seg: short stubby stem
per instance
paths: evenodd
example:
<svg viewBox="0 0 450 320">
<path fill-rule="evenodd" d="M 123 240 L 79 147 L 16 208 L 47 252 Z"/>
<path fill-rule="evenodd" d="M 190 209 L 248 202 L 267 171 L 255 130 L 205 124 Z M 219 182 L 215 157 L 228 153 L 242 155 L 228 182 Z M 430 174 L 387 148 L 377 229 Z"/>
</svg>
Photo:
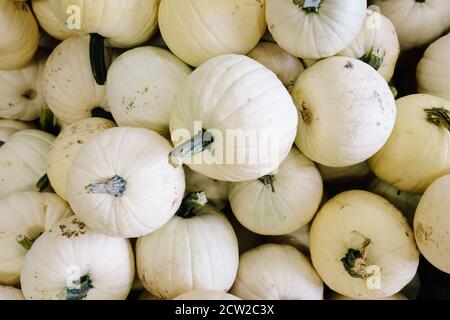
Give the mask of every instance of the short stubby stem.
<svg viewBox="0 0 450 320">
<path fill-rule="evenodd" d="M 175 147 L 169 154 L 169 162 L 172 166 L 176 168 L 181 166 L 189 157 L 202 152 L 211 147 L 214 141 L 214 137 L 210 132 L 205 129 L 201 129 L 203 130 L 191 139 Z"/>
<path fill-rule="evenodd" d="M 66 300 L 80 300 L 85 299 L 87 295 L 89 290 L 93 288 L 92 281 L 89 276 L 90 275 L 84 275 L 78 279 L 73 282 L 70 286 L 66 288 Z"/>
<path fill-rule="evenodd" d="M 30 250 L 33 243 L 34 243 L 35 239 L 30 239 L 30 238 L 26 236 L 21 234 L 16 237 L 16 242 L 20 245 L 26 250 Z"/>
<path fill-rule="evenodd" d="M 425 109 L 426 117 L 427 121 L 439 127 L 445 128 L 450 131 L 450 111 L 446 109 L 441 107 L 442 108 L 433 108 Z"/>
<path fill-rule="evenodd" d="M 273 175 L 266 175 L 258 179 L 261 182 L 266 186 L 268 186 L 270 185 L 272 192 L 275 193 L 274 183 L 275 179 L 275 176 Z"/>
<path fill-rule="evenodd" d="M 318 13 L 323 0 L 293 0 L 294 5 L 295 5 L 302 9 L 308 13 Z"/>
<path fill-rule="evenodd" d="M 380 50 L 375 50 L 372 48 L 360 58 L 360 60 L 368 64 L 378 71 L 381 66 L 382 63 L 384 58 Z"/>
<path fill-rule="evenodd" d="M 90 46 L 89 44 L 90 57 L 91 69 L 95 80 L 98 85 L 105 85 L 107 76 L 107 71 L 105 59 L 105 37 L 95 33 L 90 35 Z"/>
<path fill-rule="evenodd" d="M 104 183 L 92 183 L 85 187 L 85 189 L 88 193 L 95 194 L 108 194 L 112 195 L 116 197 L 122 197 L 126 189 L 127 181 L 121 177 L 116 175 Z"/>
<path fill-rule="evenodd" d="M 31 101 L 35 99 L 37 96 L 37 91 L 34 89 L 29 89 L 25 91 L 22 95 L 22 97 L 26 99 L 27 100 Z"/>
<path fill-rule="evenodd" d="M 178 211 L 177 216 L 187 219 L 187 218 L 191 218 L 195 216 L 197 211 L 205 205 L 208 201 L 205 192 L 191 192 L 184 198 L 181 205 L 179 210 Z"/>
</svg>

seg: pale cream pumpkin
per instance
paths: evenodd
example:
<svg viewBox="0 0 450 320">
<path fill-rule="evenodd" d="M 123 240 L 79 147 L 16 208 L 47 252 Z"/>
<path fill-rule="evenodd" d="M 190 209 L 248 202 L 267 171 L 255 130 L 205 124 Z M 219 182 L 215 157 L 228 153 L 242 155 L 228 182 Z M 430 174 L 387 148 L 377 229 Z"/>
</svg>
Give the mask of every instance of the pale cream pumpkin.
<svg viewBox="0 0 450 320">
<path fill-rule="evenodd" d="M 266 29 L 266 22 L 264 16 L 265 0 L 249 0 L 244 2 L 240 0 L 193 0 L 189 1 L 181 0 L 162 0 L 159 10 L 159 24 L 161 33 L 170 50 L 177 56 L 188 64 L 196 67 L 216 56 L 233 53 L 238 54 L 246 54 L 255 47 Z"/>
<path fill-rule="evenodd" d="M 307 157 L 321 164 L 332 167 L 345 167 L 357 164 L 366 160 L 382 148 L 391 134 L 395 124 L 396 110 L 394 98 L 385 80 L 371 66 L 357 59 L 345 57 L 331 57 L 315 64 L 304 72 L 297 81 L 292 92 L 293 97 L 299 112 L 299 123 L 296 144 Z"/>
<path fill-rule="evenodd" d="M 268 235 L 278 235 L 290 233 L 309 223 L 319 207 L 323 193 L 323 185 L 321 176 L 313 162 L 300 153 L 297 149 L 293 148 L 288 156 L 276 172 L 251 181 L 235 183 L 232 184 L 229 193 L 230 204 L 233 212 L 240 223 L 249 230 L 259 234 Z"/>
<path fill-rule="evenodd" d="M 271 244 L 266 244 L 248 251 L 240 256 L 239 268 L 236 280 L 230 293 L 242 299 L 249 300 L 323 300 L 323 283 L 307 258 L 295 248 L 287 245 Z"/>
<path fill-rule="evenodd" d="M 171 154 L 170 161 L 175 165 L 187 164 L 190 168 L 211 178 L 223 181 L 242 181 L 256 179 L 275 170 L 288 154 L 294 141 L 298 121 L 295 108 L 289 93 L 275 74 L 253 59 L 240 55 L 229 54 L 213 58 L 195 70 L 187 79 L 176 96 L 170 119 L 171 138 L 176 147 Z"/>
<path fill-rule="evenodd" d="M 292 246 L 296 248 L 301 252 L 307 256 L 311 255 L 310 254 L 309 249 L 309 244 L 310 224 L 309 224 L 302 227 L 295 231 L 284 235 L 272 236 L 265 236 L 266 243 L 284 244 Z"/>
<path fill-rule="evenodd" d="M 169 138 L 169 117 L 175 95 L 184 81 L 191 72 L 190 68 L 167 50 L 154 47 L 141 47 L 125 52 L 116 59 L 108 71 L 107 82 L 107 94 L 109 106 L 114 117 L 119 126 L 141 127 L 153 130 Z"/>
<path fill-rule="evenodd" d="M 417 208 L 414 219 L 414 229 L 416 241 L 420 251 L 429 262 L 437 268 L 444 272 L 450 274 L 450 219 L 449 215 L 450 207 L 450 200 L 448 196 L 450 189 L 450 174 L 438 179 L 429 186 L 425 192 Z"/>
<path fill-rule="evenodd" d="M 391 296 L 397 293 L 412 280 L 416 273 L 419 261 L 419 254 L 414 241 L 414 235 L 405 218 L 394 206 L 381 197 L 366 191 L 352 190 L 340 194 L 331 199 L 324 205 L 316 216 L 312 224 L 310 234 L 310 248 L 313 265 L 324 282 L 334 291 L 346 296 L 356 299 L 376 299 Z"/>
<path fill-rule="evenodd" d="M 201 192 L 188 194 L 185 198 L 178 214 L 162 227 L 151 234 L 138 239 L 136 250 L 137 271 L 144 286 L 147 290 L 158 297 L 170 299 L 187 292 L 195 290 L 204 290 L 227 291 L 231 288 L 237 272 L 239 256 L 237 239 L 232 227 L 223 214 L 215 208 L 206 204 L 207 200 L 205 194 Z M 162 242 L 166 246 L 161 246 Z"/>
<path fill-rule="evenodd" d="M 45 232 L 34 242 L 32 247 L 27 254 L 24 261 L 20 277 L 23 294 L 27 300 L 116 300 L 125 299 L 130 291 L 135 272 L 133 252 L 129 240 L 113 237 L 109 237 L 91 230 L 77 217 L 70 217 L 60 221 L 50 230 Z"/>
<path fill-rule="evenodd" d="M 0 70 L 10 70 L 22 68 L 30 62 L 34 55 L 39 45 L 39 36 L 38 25 L 28 4 L 24 2 L 18 2 L 2 0 L 0 3 L 0 28 L 1 32 L 0 41 Z"/>
<path fill-rule="evenodd" d="M 90 118 L 94 109 L 99 107 L 107 110 L 107 103 L 106 86 L 97 85 L 92 74 L 89 58 L 89 38 L 85 36 L 83 37 L 73 37 L 66 40 L 57 46 L 48 59 L 44 69 L 43 84 L 45 99 L 49 107 L 56 117 L 62 121 L 71 124 L 85 118 Z M 106 57 L 108 62 L 110 60 L 109 51 L 107 51 Z"/>
<path fill-rule="evenodd" d="M 241 300 L 241 299 L 231 294 L 224 292 L 219 291 L 203 290 L 198 290 L 196 291 L 191 291 L 180 295 L 174 298 L 173 300 Z"/>
<path fill-rule="evenodd" d="M 450 48 L 450 34 L 447 34 L 430 45 L 425 52 L 417 67 L 417 74 L 418 88 L 419 92 L 433 95 L 441 97 L 450 101 L 450 54 L 449 56 Z"/>
<path fill-rule="evenodd" d="M 355 39 L 343 50 L 338 53 L 338 55 L 356 58 L 361 60 L 369 64 L 382 75 L 388 83 L 392 78 L 400 52 L 400 46 L 396 30 L 394 26 L 390 20 L 378 12 L 370 10 L 367 10 L 366 18 L 361 29 Z"/>
<path fill-rule="evenodd" d="M 345 167 L 330 167 L 317 163 L 317 167 L 321 174 L 324 182 L 331 183 L 340 183 L 354 181 L 358 181 L 363 180 L 371 176 L 372 173 L 369 165 L 367 161 L 365 161 L 351 166 Z"/>
<path fill-rule="evenodd" d="M 23 295 L 21 290 L 10 286 L 4 286 L 0 285 L 0 301 L 3 300 L 23 300 L 25 299 Z"/>
<path fill-rule="evenodd" d="M 259 62 L 275 73 L 277 76 L 288 89 L 291 89 L 299 76 L 305 69 L 301 61 L 297 58 L 289 54 L 279 47 L 277 44 L 269 42 L 261 42 L 251 51 L 247 55 L 251 58 Z"/>
<path fill-rule="evenodd" d="M 34 127 L 32 123 L 28 123 L 14 120 L 10 120 L 0 119 L 0 145 L 4 144 L 9 138 L 12 135 L 16 132 L 21 130 L 28 129 L 33 129 Z"/>
<path fill-rule="evenodd" d="M 387 183 L 402 191 L 412 193 L 423 193 L 428 186 L 439 177 L 450 173 L 450 102 L 440 98 L 424 94 L 417 94 L 404 97 L 397 100 L 397 107 L 398 115 L 394 130 L 390 138 L 380 151 L 370 159 L 369 163 L 376 176 Z"/>
<path fill-rule="evenodd" d="M 367 4 L 367 0 L 321 0 L 317 1 L 291 0 L 266 0 L 266 18 L 269 30 L 280 47 L 292 55 L 306 59 L 316 59 L 329 57 L 334 55 L 348 46 L 357 35 L 363 23 L 365 17 Z"/>
<path fill-rule="evenodd" d="M 30 63 L 23 67 L 18 69 L 6 71 L 0 69 L 0 117 L 6 119 L 29 121 L 37 119 L 40 115 L 42 110 L 45 106 L 44 93 L 43 95 L 42 81 L 45 63 L 47 58 L 46 54 L 39 54 Z"/>
<path fill-rule="evenodd" d="M 168 163 L 168 155 L 172 145 L 161 136 L 147 129 L 121 127 L 106 130 L 93 138 L 82 147 L 75 157 L 68 175 L 66 187 L 68 200 L 74 212 L 93 230 L 112 236 L 131 238 L 142 236 L 151 233 L 166 224 L 179 208 L 185 189 L 184 173 L 182 167 L 175 169 Z"/>
<path fill-rule="evenodd" d="M 36 130 L 22 130 L 15 133 L 9 138 L 7 142 L 0 146 L 0 198 L 17 191 L 33 191 L 37 190 L 37 183 L 46 173 L 47 168 L 46 163 L 49 150 L 51 144 L 55 138 L 54 136 L 45 132 Z"/>
<path fill-rule="evenodd" d="M 72 215 L 70 208 L 63 200 L 56 195 L 49 193 L 27 192 L 16 192 L 0 200 L 0 283 L 13 285 L 18 284 L 20 271 L 24 259 L 26 254 L 31 247 L 33 242 L 39 237 L 42 232 L 50 230 L 54 224 L 66 217 Z"/>
<path fill-rule="evenodd" d="M 68 174 L 73 161 L 78 151 L 95 136 L 107 129 L 115 127 L 114 123 L 106 119 L 98 118 L 87 118 L 79 121 L 67 127 L 60 133 L 52 144 L 50 148 L 47 160 L 47 172 L 49 180 L 55 192 L 64 199 L 67 199 L 66 183 Z"/>
</svg>

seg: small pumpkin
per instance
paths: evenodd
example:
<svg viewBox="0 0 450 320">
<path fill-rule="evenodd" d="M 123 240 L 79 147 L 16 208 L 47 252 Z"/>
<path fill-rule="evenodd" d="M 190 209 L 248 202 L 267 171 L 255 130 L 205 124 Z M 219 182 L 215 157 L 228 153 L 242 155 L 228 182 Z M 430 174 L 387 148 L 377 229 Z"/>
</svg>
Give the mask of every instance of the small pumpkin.
<svg viewBox="0 0 450 320">
<path fill-rule="evenodd" d="M 416 241 L 420 251 L 431 264 L 443 272 L 450 274 L 450 217 L 449 219 L 450 201 L 448 195 L 450 188 L 450 175 L 446 175 L 438 179 L 429 186 L 425 192 L 417 208 L 414 218 L 414 229 Z"/>
<path fill-rule="evenodd" d="M 14 120 L 10 120 L 0 119 L 0 146 L 4 144 L 9 138 L 12 135 L 16 132 L 21 130 L 28 129 L 33 129 L 33 124 Z"/>
<path fill-rule="evenodd" d="M 414 241 L 414 235 L 405 218 L 394 206 L 381 197 L 366 191 L 352 190 L 340 194 L 331 199 L 324 205 L 316 216 L 312 224 L 310 234 L 310 247 L 312 262 L 319 275 L 331 290 L 354 299 L 376 299 L 391 296 L 397 293 L 411 281 L 416 273 L 419 261 L 419 254 Z"/>
<path fill-rule="evenodd" d="M 396 112 L 395 102 L 389 87 L 380 74 L 367 64 L 357 59 L 345 57 L 332 57 L 316 63 L 305 71 L 298 79 L 292 92 L 293 97 L 299 112 L 299 119 L 298 134 L 295 143 L 306 156 L 316 162 L 331 167 L 345 167 L 354 165 L 365 161 L 382 148 L 391 134 L 395 124 Z"/>
<path fill-rule="evenodd" d="M 170 299 L 187 292 L 195 290 L 204 290 L 227 291 L 231 288 L 237 272 L 239 256 L 237 239 L 232 227 L 222 213 L 215 208 L 206 204 L 207 200 L 205 194 L 201 192 L 187 194 L 177 215 L 161 228 L 150 234 L 138 239 L 136 250 L 137 271 L 144 286 L 147 290 L 158 297 Z M 166 246 L 161 246 L 162 242 Z"/>
<path fill-rule="evenodd" d="M 4 286 L 0 285 L 0 301 L 3 300 L 25 300 L 21 290 L 10 286 Z"/>
<path fill-rule="evenodd" d="M 43 233 L 34 243 L 32 247 L 28 252 L 23 263 L 20 277 L 23 294 L 27 300 L 116 300 L 125 299 L 129 294 L 134 277 L 134 256 L 129 240 L 107 236 L 93 231 L 75 216 L 60 220 L 52 229 Z"/>
<path fill-rule="evenodd" d="M 141 127 L 153 130 L 169 138 L 169 117 L 175 95 L 184 81 L 191 72 L 190 68 L 167 50 L 154 47 L 140 47 L 126 52 L 119 56 L 110 67 L 107 78 L 107 95 L 110 109 L 119 126 Z"/>
<path fill-rule="evenodd" d="M 370 159 L 369 164 L 377 177 L 401 191 L 412 193 L 423 193 L 428 186 L 439 177 L 450 173 L 450 155 L 448 151 L 450 147 L 450 102 L 441 98 L 425 94 L 417 94 L 399 98 L 396 103 L 398 115 L 393 133 L 381 150 Z"/>
<path fill-rule="evenodd" d="M 46 174 L 46 163 L 49 150 L 51 144 L 55 138 L 54 136 L 45 132 L 37 130 L 22 130 L 13 134 L 4 144 L 0 146 L 0 198 L 17 191 L 34 191 L 38 190 L 37 184 L 42 177 Z"/>
<path fill-rule="evenodd" d="M 50 147 L 47 160 L 47 171 L 48 177 L 55 192 L 64 199 L 67 199 L 67 193 L 66 186 L 68 174 L 73 161 L 78 151 L 88 142 L 97 135 L 107 129 L 115 127 L 114 123 L 106 119 L 98 118 L 87 118 L 79 121 L 65 128 L 56 138 Z"/>
<path fill-rule="evenodd" d="M 244 300 L 323 300 L 323 283 L 307 258 L 295 248 L 287 245 L 271 244 L 265 244 L 241 254 L 239 265 L 238 275 L 230 293 Z"/>
<path fill-rule="evenodd" d="M 179 207 L 185 190 L 185 180 L 182 168 L 173 168 L 168 161 L 168 155 L 171 149 L 171 144 L 158 134 L 146 129 L 121 127 L 108 129 L 94 137 L 79 150 L 74 159 L 68 175 L 66 187 L 68 200 L 74 212 L 78 216 L 93 230 L 112 236 L 131 238 L 142 236 L 150 233 L 161 227 L 169 221 Z"/>
<path fill-rule="evenodd" d="M 244 3 L 240 0 L 193 0 L 189 1 L 181 0 L 162 0 L 159 9 L 159 26 L 163 38 L 172 52 L 181 59 L 192 66 L 197 67 L 213 57 L 225 54 L 246 54 L 256 46 L 266 29 L 266 22 L 264 16 L 265 0 L 249 0 Z"/>
<path fill-rule="evenodd" d="M 1 32 L 0 49 L 0 70 L 9 70 L 20 69 L 30 62 L 38 48 L 39 42 L 39 36 L 38 25 L 28 4 L 24 2 L 19 2 L 3 0 L 0 3 L 0 28 Z"/>
<path fill-rule="evenodd" d="M 241 299 L 231 294 L 219 291 L 203 290 L 198 290 L 194 291 L 191 291 L 180 295 L 174 298 L 173 300 L 241 300 Z"/>
<path fill-rule="evenodd" d="M 290 233 L 309 223 L 319 207 L 323 193 L 323 185 L 321 176 L 314 163 L 301 154 L 297 149 L 293 148 L 288 156 L 276 172 L 251 181 L 235 183 L 232 184 L 229 193 L 230 204 L 233 212 L 240 223 L 249 230 L 262 235 L 280 235 Z"/>
<path fill-rule="evenodd" d="M 0 198 L 0 234 L 2 235 L 0 239 L 0 284 L 15 285 L 19 283 L 20 271 L 24 259 L 26 254 L 40 234 L 51 229 L 58 221 L 73 214 L 68 205 L 61 199 L 57 195 L 49 193 L 27 192 L 16 192 L 4 198 Z"/>
<path fill-rule="evenodd" d="M 269 30 L 272 35 L 281 48 L 294 56 L 307 59 L 317 59 L 329 57 L 334 55 L 348 46 L 357 35 L 363 23 L 366 14 L 367 0 L 322 0 L 316 1 L 294 0 L 266 0 L 266 18 Z"/>
<path fill-rule="evenodd" d="M 18 69 L 6 71 L 0 69 L 0 117 L 4 119 L 9 119 L 27 121 L 36 120 L 40 115 L 42 110 L 45 106 L 45 103 L 42 86 L 42 81 L 45 63 L 47 58 L 44 54 L 36 56 L 30 63 L 23 67 Z"/>
</svg>

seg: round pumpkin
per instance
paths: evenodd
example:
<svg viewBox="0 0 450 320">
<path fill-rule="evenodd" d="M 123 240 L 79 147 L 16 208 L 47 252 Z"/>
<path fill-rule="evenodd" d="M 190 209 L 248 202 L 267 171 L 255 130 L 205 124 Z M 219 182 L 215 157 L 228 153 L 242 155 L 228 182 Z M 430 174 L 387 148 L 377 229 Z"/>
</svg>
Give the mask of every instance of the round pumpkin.
<svg viewBox="0 0 450 320">
<path fill-rule="evenodd" d="M 67 199 L 67 193 L 66 186 L 68 174 L 73 161 L 78 151 L 88 142 L 94 137 L 107 129 L 115 127 L 114 123 L 106 119 L 98 118 L 87 118 L 79 121 L 65 128 L 57 137 L 50 147 L 47 160 L 47 171 L 48 177 L 55 192 L 64 199 Z"/>
<path fill-rule="evenodd" d="M 185 188 L 183 168 L 173 168 L 168 161 L 168 157 L 171 147 L 170 143 L 158 134 L 146 129 L 121 127 L 109 129 L 96 136 L 88 142 L 79 150 L 72 163 L 67 179 L 66 187 L 68 200 L 74 212 L 78 216 L 93 230 L 112 236 L 131 238 L 146 235 L 161 227 L 170 220 L 180 205 Z"/>
<path fill-rule="evenodd" d="M 0 1 L 0 28 L 1 32 L 0 39 L 0 70 L 12 70 L 21 68 L 28 64 L 32 59 L 39 45 L 39 36 L 38 25 L 28 4 L 24 2 L 4 1 Z"/>
<path fill-rule="evenodd" d="M 23 295 L 21 290 L 10 286 L 4 286 L 0 285 L 0 300 L 23 300 L 25 299 Z"/>
<path fill-rule="evenodd" d="M 116 59 L 108 71 L 107 82 L 107 95 L 110 109 L 119 126 L 141 127 L 153 130 L 169 138 L 169 117 L 175 95 L 184 81 L 191 72 L 190 68 L 167 50 L 154 47 L 141 47 L 125 52 Z"/>
<path fill-rule="evenodd" d="M 27 300 L 116 300 L 125 299 L 130 291 L 134 276 L 134 256 L 129 240 L 104 235 L 93 231 L 76 217 L 70 217 L 60 221 L 51 229 L 43 233 L 35 242 L 27 254 L 23 263 L 20 277 L 23 294 Z"/>
<path fill-rule="evenodd" d="M 12 135 L 16 132 L 21 130 L 28 129 L 33 129 L 33 124 L 14 120 L 10 120 L 0 119 L 0 146 L 4 144 L 9 138 Z"/>
<path fill-rule="evenodd" d="M 240 256 L 239 268 L 236 280 L 230 293 L 244 300 L 323 300 L 323 290 L 324 290 L 322 281 L 317 274 L 308 259 L 294 247 L 286 245 L 272 244 L 265 244 L 244 253 Z"/>
<path fill-rule="evenodd" d="M 230 204 L 233 212 L 240 223 L 249 230 L 259 234 L 268 235 L 278 235 L 290 233 L 309 223 L 319 207 L 323 193 L 323 185 L 321 176 L 314 163 L 301 154 L 297 149 L 293 148 L 287 158 L 276 172 L 251 181 L 235 183 L 232 184 L 229 193 Z"/>
<path fill-rule="evenodd" d="M 37 119 L 40 115 L 45 104 L 42 86 L 42 80 L 44 68 L 47 57 L 44 55 L 37 55 L 30 63 L 23 67 L 18 69 L 6 71 L 0 69 L 0 117 L 6 119 L 29 121 Z"/>
<path fill-rule="evenodd" d="M 31 247 L 34 241 L 39 237 L 42 232 L 50 230 L 54 224 L 66 217 L 73 215 L 68 205 L 61 199 L 57 195 L 49 193 L 27 192 L 16 192 L 4 198 L 0 198 L 0 240 L 0 284 L 16 285 L 19 281 L 20 270 L 26 254 Z"/>
<path fill-rule="evenodd" d="M 332 167 L 345 167 L 357 164 L 366 160 L 382 148 L 391 134 L 395 124 L 396 112 L 395 102 L 389 87 L 384 79 L 371 66 L 357 59 L 345 57 L 332 57 L 316 63 L 305 71 L 298 79 L 292 92 L 293 97 L 299 112 L 299 123 L 296 144 L 307 157 L 321 164 Z"/>
<path fill-rule="evenodd" d="M 417 74 L 418 88 L 419 92 L 433 95 L 441 97 L 450 101 L 450 58 L 448 52 L 450 52 L 450 34 L 447 35 L 437 40 L 428 47 L 419 63 L 417 67 Z"/>
<path fill-rule="evenodd" d="M 400 52 L 400 46 L 396 30 L 394 26 L 390 20 L 378 12 L 369 9 L 362 27 L 354 40 L 343 50 L 337 55 L 351 57 L 362 60 L 370 65 L 382 75 L 388 83 L 392 78 Z"/>
<path fill-rule="evenodd" d="M 439 177 L 450 173 L 450 155 L 448 151 L 450 147 L 450 102 L 440 98 L 424 94 L 417 94 L 404 97 L 397 100 L 397 110 L 398 114 L 394 130 L 390 138 L 380 151 L 370 159 L 369 164 L 377 177 L 401 191 L 412 193 L 423 193 L 428 186 Z"/>
<path fill-rule="evenodd" d="M 189 1 L 181 0 L 162 0 L 159 9 L 159 26 L 163 38 L 172 52 L 181 59 L 190 65 L 196 67 L 216 56 L 233 53 L 238 54 L 246 54 L 255 47 L 266 29 L 266 22 L 264 16 L 265 0 L 249 0 L 245 2 L 241 0 L 193 0 Z"/>
<path fill-rule="evenodd" d="M 425 192 L 417 208 L 414 218 L 414 229 L 416 241 L 420 251 L 431 264 L 443 272 L 450 274 L 450 219 L 449 215 L 450 205 L 450 201 L 448 195 L 450 191 L 450 174 L 438 179 L 429 186 Z"/>
<path fill-rule="evenodd" d="M 286 157 L 294 141 L 298 121 L 294 104 L 288 92 L 276 75 L 259 63 L 245 56 L 230 54 L 213 58 L 195 70 L 183 84 L 176 96 L 170 119 L 170 128 L 172 141 L 177 147 L 171 152 L 170 161 L 176 166 L 185 163 L 193 170 L 214 179 L 225 181 L 242 181 L 256 179 L 275 170 Z"/>
<path fill-rule="evenodd" d="M 330 289 L 343 295 L 356 299 L 376 299 L 391 296 L 397 293 L 412 280 L 417 270 L 419 261 L 419 254 L 414 241 L 414 235 L 405 218 L 394 206 L 381 197 L 366 191 L 352 190 L 340 194 L 331 199 L 324 205 L 316 216 L 312 224 L 310 234 L 310 248 L 312 261 L 315 268 L 320 276 Z"/>
<path fill-rule="evenodd" d="M 136 250 L 137 271 L 144 286 L 147 290 L 158 297 L 171 299 L 181 294 L 195 290 L 204 290 L 227 291 L 231 288 L 237 272 L 239 256 L 237 239 L 232 227 L 222 213 L 212 206 L 206 205 L 207 199 L 203 192 L 189 193 L 184 200 L 178 213 L 164 226 L 150 234 L 138 239 Z"/>
<path fill-rule="evenodd" d="M 36 185 L 41 178 L 46 174 L 46 163 L 49 150 L 51 144 L 55 138 L 54 136 L 45 132 L 36 130 L 22 130 L 13 134 L 4 144 L 0 146 L 0 198 L 17 191 L 34 191 L 38 189 Z"/>
<path fill-rule="evenodd" d="M 266 18 L 269 30 L 280 47 L 292 55 L 298 57 L 309 59 L 318 59 L 332 56 L 347 47 L 357 35 L 363 23 L 365 17 L 367 4 L 367 0 L 322 0 L 316 1 L 294 0 L 266 0 Z"/>
<path fill-rule="evenodd" d="M 241 300 L 241 299 L 231 294 L 219 291 L 203 290 L 198 290 L 194 291 L 191 291 L 180 295 L 173 299 L 174 300 Z"/>
</svg>

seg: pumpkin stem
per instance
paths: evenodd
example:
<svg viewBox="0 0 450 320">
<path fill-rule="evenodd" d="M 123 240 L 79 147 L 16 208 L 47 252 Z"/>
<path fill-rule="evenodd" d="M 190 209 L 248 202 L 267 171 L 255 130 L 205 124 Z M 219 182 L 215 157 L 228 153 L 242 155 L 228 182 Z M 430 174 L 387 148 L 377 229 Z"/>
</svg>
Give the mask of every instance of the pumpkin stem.
<svg viewBox="0 0 450 320">
<path fill-rule="evenodd" d="M 90 275 L 84 275 L 74 282 L 71 286 L 66 288 L 66 300 L 81 300 L 85 298 L 86 298 L 88 291 L 93 288 L 92 281 L 89 276 Z"/>
<path fill-rule="evenodd" d="M 26 250 L 30 250 L 33 243 L 34 243 L 35 239 L 31 239 L 24 235 L 18 235 L 16 238 L 16 242 L 20 245 Z"/>
<path fill-rule="evenodd" d="M 36 188 L 41 192 L 45 189 L 50 186 L 50 182 L 47 174 L 44 174 L 38 181 L 36 185 Z"/>
<path fill-rule="evenodd" d="M 208 201 L 205 192 L 191 192 L 183 199 L 182 203 L 178 212 L 177 215 L 178 216 L 186 219 L 194 217 L 199 209 L 203 207 Z"/>
<path fill-rule="evenodd" d="M 378 70 L 380 67 L 383 61 L 383 57 L 379 50 L 374 50 L 372 47 L 370 50 L 361 57 L 360 56 L 360 60 L 368 64 L 374 68 L 376 70 Z"/>
<path fill-rule="evenodd" d="M 275 193 L 274 183 L 275 177 L 274 175 L 266 175 L 258 179 L 260 181 L 266 186 L 270 185 L 272 192 Z"/>
<path fill-rule="evenodd" d="M 439 127 L 443 127 L 448 129 L 450 132 L 450 111 L 446 109 L 441 107 L 442 108 L 435 108 L 425 109 L 425 112 L 427 117 L 427 121 Z"/>
<path fill-rule="evenodd" d="M 116 197 L 122 197 L 127 185 L 127 181 L 121 177 L 116 175 L 104 183 L 96 183 L 90 184 L 84 188 L 88 193 L 97 194 L 108 194 L 112 195 Z"/>
<path fill-rule="evenodd" d="M 97 33 L 92 33 L 94 34 L 90 34 L 90 46 L 89 44 L 90 57 L 91 69 L 95 80 L 98 85 L 104 85 L 106 82 L 107 70 L 105 60 L 105 46 L 104 44 L 105 38 Z"/>
<path fill-rule="evenodd" d="M 303 101 L 301 107 L 299 111 L 302 117 L 303 121 L 306 125 L 308 125 L 312 123 L 312 114 L 311 110 L 307 107 L 306 102 Z"/>
<path fill-rule="evenodd" d="M 30 101 L 34 100 L 37 96 L 37 93 L 35 89 L 29 89 L 25 91 L 22 95 L 22 97 Z"/>
<path fill-rule="evenodd" d="M 58 135 L 60 131 L 60 126 L 56 123 L 56 119 L 53 113 L 50 109 L 44 108 L 43 108 L 40 115 L 39 122 L 39 128 L 43 131 L 47 132 L 54 135 Z"/>
<path fill-rule="evenodd" d="M 203 130 L 191 139 L 175 147 L 169 154 L 169 162 L 172 166 L 176 168 L 180 166 L 185 162 L 187 158 L 191 156 L 202 152 L 211 146 L 214 142 L 214 138 L 212 134 L 206 130 L 202 129 Z"/>
<path fill-rule="evenodd" d="M 371 240 L 366 238 L 365 239 L 362 246 L 360 249 L 354 249 L 350 248 L 347 252 L 345 256 L 341 260 L 345 268 L 349 275 L 356 278 L 367 279 L 372 274 L 367 274 L 366 269 L 366 257 L 365 255 L 367 247 L 371 244 Z"/>
<path fill-rule="evenodd" d="M 308 13 L 319 13 L 319 10 L 323 0 L 293 0 L 294 5 L 295 5 L 302 9 Z"/>
<path fill-rule="evenodd" d="M 100 107 L 96 107 L 91 110 L 91 116 L 97 118 L 101 118 L 109 120 L 115 122 L 115 120 L 113 117 L 112 113 L 105 110 L 104 108 Z"/>
</svg>

